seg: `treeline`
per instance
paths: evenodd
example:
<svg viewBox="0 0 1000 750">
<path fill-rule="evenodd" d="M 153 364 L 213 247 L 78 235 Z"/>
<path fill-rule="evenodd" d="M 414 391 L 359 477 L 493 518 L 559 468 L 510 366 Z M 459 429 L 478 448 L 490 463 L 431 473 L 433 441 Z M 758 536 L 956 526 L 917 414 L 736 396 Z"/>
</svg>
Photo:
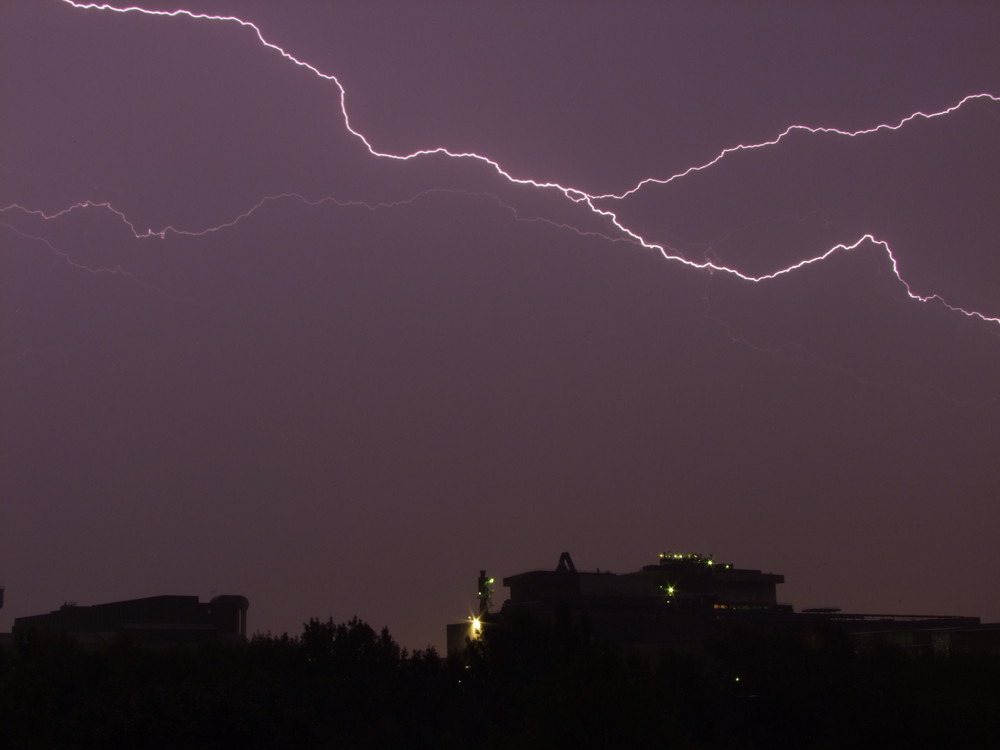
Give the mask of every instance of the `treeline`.
<svg viewBox="0 0 1000 750">
<path fill-rule="evenodd" d="M 444 659 L 432 650 L 406 652 L 389 635 L 355 619 L 345 623 L 311 620 L 299 636 L 257 636 L 245 645 L 212 644 L 193 648 L 146 648 L 122 640 L 93 649 L 55 636 L 29 636 L 0 654 L 0 748 L 185 748 L 463 748 L 697 748 L 990 747 L 1000 738 L 1000 660 L 986 656 L 916 657 L 885 649 L 859 658 L 837 632 L 733 631 L 686 654 L 629 651 L 527 620 L 488 626 L 461 658 Z"/>
</svg>

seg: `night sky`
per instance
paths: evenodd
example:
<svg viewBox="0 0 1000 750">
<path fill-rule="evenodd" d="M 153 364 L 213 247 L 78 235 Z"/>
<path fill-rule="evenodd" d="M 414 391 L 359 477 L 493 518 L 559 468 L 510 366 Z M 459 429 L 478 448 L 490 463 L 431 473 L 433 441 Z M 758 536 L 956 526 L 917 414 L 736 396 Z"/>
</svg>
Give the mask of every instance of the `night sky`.
<svg viewBox="0 0 1000 750">
<path fill-rule="evenodd" d="M 665 550 L 711 553 L 719 560 L 785 574 L 780 601 L 852 611 L 974 615 L 1000 621 L 1000 459 L 1000 8 L 994 3 L 664 3 L 147 1 L 146 8 L 239 15 L 272 42 L 336 82 L 283 57 L 238 23 L 74 8 L 61 0 L 2 0 L 0 27 L 0 582 L 7 594 L 0 627 L 71 601 L 87 604 L 160 594 L 247 595 L 250 630 L 297 633 L 308 617 L 363 618 L 411 647 L 443 646 L 445 624 L 470 613 L 480 567 L 499 577 L 554 564 L 567 549 L 580 569 L 635 570 Z M 710 167 L 616 198 L 592 199 L 712 162 L 726 148 L 772 141 L 793 124 L 855 132 L 963 103 L 952 112 L 863 135 L 792 130 L 775 145 L 729 153 Z M 439 148 L 488 156 L 511 176 L 575 188 L 576 194 L 511 182 L 482 160 L 435 154 L 404 160 L 376 157 L 344 123 L 339 80 L 351 126 L 380 154 Z M 774 273 L 870 235 L 875 239 L 765 282 L 743 280 Z"/>
</svg>

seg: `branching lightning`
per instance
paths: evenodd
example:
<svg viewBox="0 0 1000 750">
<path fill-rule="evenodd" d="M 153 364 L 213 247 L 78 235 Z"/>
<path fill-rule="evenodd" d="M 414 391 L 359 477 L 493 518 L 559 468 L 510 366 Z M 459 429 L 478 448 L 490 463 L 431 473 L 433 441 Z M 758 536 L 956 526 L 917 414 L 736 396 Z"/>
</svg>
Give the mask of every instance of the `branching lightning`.
<svg viewBox="0 0 1000 750">
<path fill-rule="evenodd" d="M 173 18 L 184 17 L 198 21 L 237 24 L 254 34 L 261 45 L 279 54 L 288 61 L 333 84 L 338 93 L 340 111 L 345 129 L 363 144 L 372 157 L 401 161 L 412 160 L 433 155 L 480 162 L 511 184 L 540 190 L 557 191 L 570 201 L 583 207 L 607 224 L 617 236 L 599 235 L 608 239 L 623 240 L 660 253 L 664 259 L 696 270 L 730 275 L 746 282 L 761 283 L 779 278 L 824 261 L 835 255 L 868 247 L 880 251 L 888 258 L 892 272 L 912 300 L 925 303 L 935 302 L 952 312 L 1000 326 L 1000 317 L 951 304 L 936 293 L 920 294 L 901 275 L 898 260 L 888 242 L 869 233 L 855 239 L 838 243 L 818 254 L 766 274 L 752 275 L 711 260 L 697 261 L 686 258 L 629 227 L 609 205 L 624 200 L 650 185 L 666 185 L 711 168 L 735 153 L 776 147 L 794 133 L 821 134 L 852 138 L 883 132 L 897 131 L 916 120 L 927 120 L 948 116 L 973 101 L 1000 102 L 1000 96 L 989 93 L 969 94 L 947 108 L 931 112 L 914 112 L 894 122 L 853 130 L 795 124 L 766 141 L 734 145 L 721 150 L 711 159 L 666 177 L 646 177 L 622 193 L 592 193 L 577 187 L 511 174 L 496 160 L 479 153 L 452 151 L 444 147 L 425 148 L 406 154 L 394 154 L 378 150 L 365 135 L 352 126 L 346 103 L 346 89 L 335 75 L 324 72 L 267 39 L 256 24 L 238 17 L 205 14 L 182 9 L 169 11 L 148 9 L 135 6 L 119 7 L 104 3 L 61 1 L 79 10 L 95 10 Z M 233 219 L 215 226 L 199 229 L 183 229 L 168 225 L 159 229 L 139 230 L 124 212 L 105 202 L 84 201 L 51 213 L 13 204 L 0 209 L 0 213 L 15 211 L 47 220 L 53 220 L 77 210 L 96 209 L 110 212 L 126 225 L 136 238 L 165 238 L 168 234 L 201 235 L 226 229 L 245 219 L 269 202 L 292 197 L 313 204 L 331 200 L 309 201 L 300 195 L 289 193 L 266 197 Z M 597 234 L 554 222 L 549 223 L 584 234 Z M 373 209 L 377 205 L 354 203 Z"/>
</svg>

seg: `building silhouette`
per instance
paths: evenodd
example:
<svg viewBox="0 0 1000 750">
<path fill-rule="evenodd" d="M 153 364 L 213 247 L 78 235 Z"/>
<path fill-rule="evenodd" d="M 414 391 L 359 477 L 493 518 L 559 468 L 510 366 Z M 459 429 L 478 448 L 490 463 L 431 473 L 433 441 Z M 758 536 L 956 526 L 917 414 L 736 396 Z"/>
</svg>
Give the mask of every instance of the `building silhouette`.
<svg viewBox="0 0 1000 750">
<path fill-rule="evenodd" d="M 195 644 L 214 641 L 244 642 L 246 638 L 246 614 L 250 603 L 245 597 L 237 595 L 220 595 L 203 604 L 196 596 L 163 595 L 88 606 L 67 603 L 51 613 L 15 618 L 13 632 L 14 638 L 25 637 L 32 633 L 60 634 L 86 644 L 100 644 L 124 637 L 133 642 L 149 645 Z"/>
<path fill-rule="evenodd" d="M 890 644 L 914 653 L 988 652 L 1000 654 L 1000 625 L 982 625 L 978 617 L 844 613 L 836 608 L 795 611 L 791 605 L 778 602 L 777 585 L 784 582 L 784 575 L 734 567 L 700 554 L 667 552 L 660 555 L 658 562 L 628 574 L 577 570 L 569 554 L 562 552 L 555 570 L 536 570 L 504 577 L 503 583 L 511 593 L 498 612 L 483 611 L 465 622 L 447 626 L 448 653 L 457 653 L 489 627 L 500 627 L 526 617 L 556 629 L 642 649 L 697 650 L 707 641 L 734 631 L 839 632 L 845 635 L 859 652 Z M 480 601 L 483 602 L 484 571 L 480 573 Z"/>
</svg>

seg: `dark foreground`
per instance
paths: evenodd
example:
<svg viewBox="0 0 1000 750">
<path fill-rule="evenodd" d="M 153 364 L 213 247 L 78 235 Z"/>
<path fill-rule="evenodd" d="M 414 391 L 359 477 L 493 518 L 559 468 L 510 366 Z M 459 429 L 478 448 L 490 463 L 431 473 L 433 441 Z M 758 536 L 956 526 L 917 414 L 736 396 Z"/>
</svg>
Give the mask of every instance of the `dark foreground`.
<svg viewBox="0 0 1000 750">
<path fill-rule="evenodd" d="M 697 748 L 990 747 L 1000 738 L 1000 658 L 971 655 L 917 657 L 890 650 L 857 656 L 837 633 L 733 632 L 690 654 L 638 654 L 543 630 L 529 623 L 485 633 L 463 659 L 443 659 L 431 650 L 407 654 L 388 635 L 356 620 L 342 624 L 313 620 L 298 637 L 257 637 L 244 646 L 217 644 L 195 648 L 150 649 L 122 641 L 94 649 L 55 637 L 28 637 L 0 655 L 0 747 L 21 748 L 380 748 Z"/>
</svg>

